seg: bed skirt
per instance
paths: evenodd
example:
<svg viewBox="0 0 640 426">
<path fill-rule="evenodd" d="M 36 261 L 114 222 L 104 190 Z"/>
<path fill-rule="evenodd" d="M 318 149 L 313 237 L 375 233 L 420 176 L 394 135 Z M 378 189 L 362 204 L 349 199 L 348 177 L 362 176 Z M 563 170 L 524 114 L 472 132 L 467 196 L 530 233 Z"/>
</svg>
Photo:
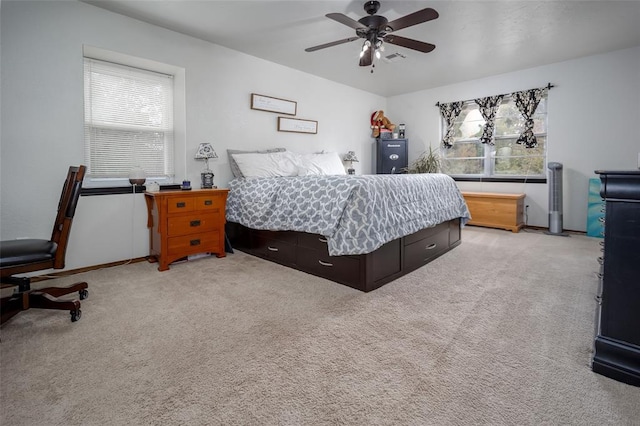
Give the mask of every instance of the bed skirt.
<svg viewBox="0 0 640 426">
<path fill-rule="evenodd" d="M 251 229 L 234 222 L 227 222 L 226 231 L 232 247 L 252 255 L 367 292 L 380 287 L 426 264 L 457 246 L 461 243 L 461 219 L 454 219 L 429 228 L 423 229 L 413 234 L 388 242 L 373 252 L 359 255 L 329 256 L 325 238 L 319 235 L 292 231 L 268 231 Z"/>
</svg>

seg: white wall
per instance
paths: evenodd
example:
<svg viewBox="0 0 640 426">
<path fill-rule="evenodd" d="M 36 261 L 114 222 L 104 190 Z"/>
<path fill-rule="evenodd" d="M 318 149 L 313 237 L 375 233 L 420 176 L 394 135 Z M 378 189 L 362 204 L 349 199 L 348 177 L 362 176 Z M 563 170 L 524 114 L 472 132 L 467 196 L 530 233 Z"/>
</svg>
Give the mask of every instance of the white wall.
<svg viewBox="0 0 640 426">
<path fill-rule="evenodd" d="M 199 142 L 211 142 L 221 158 L 210 162 L 217 185 L 224 187 L 231 177 L 226 155 L 226 148 L 250 149 L 282 146 L 301 153 L 321 150 L 356 151 L 362 162 L 355 164 L 359 174 L 372 172 L 373 154 L 368 124 L 371 112 L 382 108 L 394 122 L 406 122 L 412 159 L 428 145 L 439 145 L 439 116 L 435 103 L 508 92 L 554 83 L 549 102 L 549 160 L 565 163 L 565 229 L 585 230 L 587 180 L 597 168 L 634 169 L 640 145 L 638 130 L 640 119 L 640 47 L 386 99 L 196 39 L 73 1 L 5 2 L 0 3 L 1 74 L 0 187 L 0 239 L 30 236 L 39 238 L 49 236 L 61 185 L 69 165 L 83 163 L 83 117 L 82 46 L 89 45 L 172 65 L 186 70 L 186 140 L 177 153 L 185 164 L 176 167 L 193 182 L 198 182 L 202 163 L 192 158 Z M 147 255 L 146 208 L 141 194 L 81 197 L 69 245 L 67 268 L 72 269 Z M 249 104 L 252 92 L 298 101 L 298 117 L 319 120 L 318 135 L 302 135 L 275 131 L 277 114 L 251 110 Z M 521 191 L 527 193 L 530 225 L 546 226 L 547 185 L 470 183 L 460 187 L 486 191 Z M 593 106 L 592 97 L 602 103 Z M 178 182 L 186 176 L 176 175 Z"/>
<path fill-rule="evenodd" d="M 440 143 L 440 115 L 435 103 L 464 100 L 544 86 L 549 82 L 557 86 L 550 90 L 548 104 L 548 161 L 563 163 L 564 178 L 563 229 L 586 231 L 588 179 L 596 176 L 594 169 L 636 169 L 640 143 L 640 47 L 612 52 L 433 89 L 388 98 L 389 115 L 397 122 L 404 122 L 407 126 L 407 136 L 410 140 L 410 162 L 430 145 L 435 149 Z M 529 207 L 528 225 L 548 227 L 548 192 L 546 184 L 459 182 L 461 190 L 492 192 L 518 192 L 527 194 L 526 203 Z"/>
<path fill-rule="evenodd" d="M 372 149 L 369 124 L 370 111 L 386 108 L 385 98 L 345 86 L 193 38 L 128 18 L 77 1 L 1 2 L 1 88 L 0 191 L 1 195 L 0 236 L 4 240 L 20 237 L 49 238 L 62 182 L 69 166 L 83 163 L 83 88 L 82 47 L 88 45 L 184 68 L 186 78 L 186 143 L 179 146 L 177 156 L 183 164 L 176 164 L 178 182 L 186 177 L 197 184 L 203 163 L 192 158 L 199 143 L 211 141 L 220 158 L 209 162 L 218 186 L 225 187 L 231 177 L 226 148 L 249 149 L 282 146 L 298 152 L 328 150 L 343 153 L 352 149 L 364 158 L 370 157 Z M 143 195 L 83 196 L 78 206 L 67 255 L 67 270 L 148 255 L 148 236 Z M 250 109 L 250 93 L 258 93 L 297 101 L 298 117 L 319 121 L 318 135 L 277 132 L 277 114 Z M 356 163 L 358 173 L 371 173 L 371 162 Z"/>
</svg>

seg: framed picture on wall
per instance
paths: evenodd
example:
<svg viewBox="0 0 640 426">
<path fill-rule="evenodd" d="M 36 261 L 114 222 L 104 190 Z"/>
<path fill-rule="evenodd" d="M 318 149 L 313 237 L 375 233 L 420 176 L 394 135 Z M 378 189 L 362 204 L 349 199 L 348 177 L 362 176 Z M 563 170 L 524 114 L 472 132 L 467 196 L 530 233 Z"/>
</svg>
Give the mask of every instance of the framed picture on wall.
<svg viewBox="0 0 640 426">
<path fill-rule="evenodd" d="M 307 133 L 313 134 L 317 134 L 318 126 L 318 122 L 314 120 L 310 120 L 294 118 L 284 117 L 278 117 L 278 131 L 286 132 Z"/>
<path fill-rule="evenodd" d="M 251 109 L 278 113 L 295 116 L 297 112 L 297 102 L 263 95 L 252 93 L 251 96 Z"/>
</svg>

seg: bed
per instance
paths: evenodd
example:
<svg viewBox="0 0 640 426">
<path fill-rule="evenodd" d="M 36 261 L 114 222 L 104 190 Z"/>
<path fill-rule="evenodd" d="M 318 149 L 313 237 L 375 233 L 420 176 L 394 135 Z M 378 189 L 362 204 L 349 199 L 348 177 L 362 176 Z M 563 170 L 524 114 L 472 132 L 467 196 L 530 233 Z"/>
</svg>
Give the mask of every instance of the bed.
<svg viewBox="0 0 640 426">
<path fill-rule="evenodd" d="M 466 204 L 454 181 L 449 176 L 441 174 L 359 175 L 301 173 L 299 168 L 290 175 L 239 177 L 230 181 L 226 215 L 228 236 L 233 247 L 250 254 L 364 291 L 371 291 L 426 264 L 461 243 L 461 228 L 470 218 Z"/>
</svg>

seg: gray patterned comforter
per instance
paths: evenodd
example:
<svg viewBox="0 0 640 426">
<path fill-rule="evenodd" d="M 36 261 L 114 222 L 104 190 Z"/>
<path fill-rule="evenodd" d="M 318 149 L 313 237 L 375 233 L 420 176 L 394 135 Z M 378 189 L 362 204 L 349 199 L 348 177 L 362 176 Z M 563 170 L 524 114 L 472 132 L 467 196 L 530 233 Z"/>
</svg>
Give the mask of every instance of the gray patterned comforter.
<svg viewBox="0 0 640 426">
<path fill-rule="evenodd" d="M 395 239 L 455 218 L 461 218 L 464 224 L 471 218 L 466 203 L 452 178 L 443 174 L 403 174 L 399 175 L 312 176 L 239 179 L 232 180 L 229 184 L 230 191 L 227 202 L 226 219 L 254 229 L 299 231 L 324 235 L 328 241 L 328 251 L 331 256 L 368 253 Z"/>
</svg>

